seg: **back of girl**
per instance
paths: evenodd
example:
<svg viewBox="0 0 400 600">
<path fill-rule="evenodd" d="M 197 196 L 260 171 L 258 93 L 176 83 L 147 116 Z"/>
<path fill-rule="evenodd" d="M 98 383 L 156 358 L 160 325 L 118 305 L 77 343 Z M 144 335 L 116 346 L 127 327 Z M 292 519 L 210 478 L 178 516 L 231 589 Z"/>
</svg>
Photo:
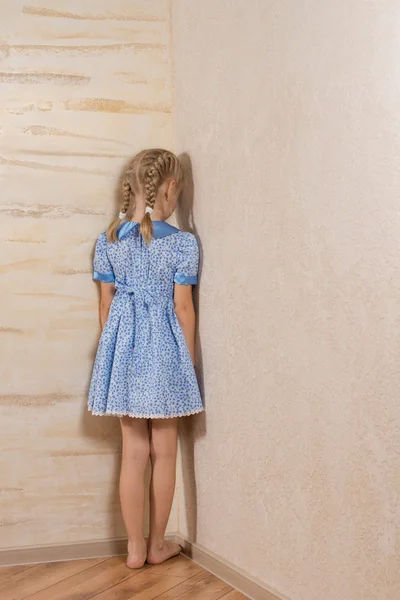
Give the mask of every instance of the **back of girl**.
<svg viewBox="0 0 400 600">
<path fill-rule="evenodd" d="M 163 539 L 174 496 L 178 424 L 179 418 L 201 412 L 203 408 L 194 368 L 195 358 L 195 318 L 191 288 L 197 281 L 199 252 L 196 239 L 192 234 L 181 231 L 165 222 L 174 211 L 183 186 L 183 170 L 177 157 L 166 150 L 144 150 L 132 160 L 125 174 L 122 192 L 122 207 L 119 217 L 97 239 L 94 262 L 94 279 L 100 281 L 101 291 L 100 311 L 102 331 L 93 371 L 89 394 L 89 410 L 95 415 L 113 415 L 121 419 L 123 443 L 120 489 L 121 505 L 128 536 L 128 567 L 139 568 L 145 563 L 158 564 L 180 552 L 179 546 Z M 146 544 L 143 531 L 144 503 L 144 475 L 149 456 L 153 467 L 150 491 L 150 533 Z"/>
</svg>

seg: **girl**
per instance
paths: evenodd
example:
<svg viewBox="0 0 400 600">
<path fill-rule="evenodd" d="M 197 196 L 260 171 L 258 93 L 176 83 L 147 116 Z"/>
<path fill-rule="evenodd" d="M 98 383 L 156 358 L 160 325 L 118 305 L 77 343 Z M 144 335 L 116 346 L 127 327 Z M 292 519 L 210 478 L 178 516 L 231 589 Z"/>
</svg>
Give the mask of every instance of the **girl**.
<svg viewBox="0 0 400 600">
<path fill-rule="evenodd" d="M 192 297 L 192 285 L 197 283 L 198 259 L 199 254 L 196 239 L 192 234 L 180 231 L 165 222 L 174 211 L 183 186 L 183 170 L 178 158 L 169 151 L 156 149 L 140 152 L 128 166 L 123 183 L 123 204 L 119 216 L 97 240 L 94 261 L 94 279 L 101 282 L 101 322 L 102 330 L 91 381 L 89 396 L 89 408 L 94 415 L 116 415 L 121 421 L 123 443 L 120 482 L 120 496 L 123 516 L 128 536 L 128 553 L 127 566 L 138 569 L 145 563 L 158 564 L 180 553 L 180 546 L 164 539 L 174 493 L 175 481 L 178 423 L 179 417 L 194 414 L 203 410 L 194 368 L 195 356 L 195 316 Z M 152 467 L 150 494 L 150 530 L 147 545 L 143 533 L 144 501 L 144 476 L 149 456 Z M 126 218 L 132 202 L 133 208 L 132 220 Z"/>
</svg>

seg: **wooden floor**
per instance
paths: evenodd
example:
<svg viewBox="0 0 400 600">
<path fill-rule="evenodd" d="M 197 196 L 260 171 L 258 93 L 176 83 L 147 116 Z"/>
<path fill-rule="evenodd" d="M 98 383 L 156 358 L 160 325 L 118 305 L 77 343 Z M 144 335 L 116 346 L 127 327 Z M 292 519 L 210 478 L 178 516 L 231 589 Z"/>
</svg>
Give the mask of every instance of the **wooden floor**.
<svg viewBox="0 0 400 600">
<path fill-rule="evenodd" d="M 96 600 L 209 600 L 245 600 L 245 596 L 183 556 L 179 556 L 161 565 L 145 567 L 134 571 L 127 568 L 125 563 L 126 557 L 92 559 L 25 566 L 4 567 L 0 568 L 0 600 L 7 600 L 85 600 L 94 598 Z"/>
</svg>

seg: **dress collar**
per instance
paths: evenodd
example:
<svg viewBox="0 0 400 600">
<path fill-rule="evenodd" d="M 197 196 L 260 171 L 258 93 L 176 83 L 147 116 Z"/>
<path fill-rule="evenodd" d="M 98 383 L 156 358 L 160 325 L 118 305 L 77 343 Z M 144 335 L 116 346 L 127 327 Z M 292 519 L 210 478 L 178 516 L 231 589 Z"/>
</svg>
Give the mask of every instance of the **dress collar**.
<svg viewBox="0 0 400 600">
<path fill-rule="evenodd" d="M 177 228 L 164 221 L 153 221 L 153 229 L 154 227 L 153 237 L 156 239 L 164 237 L 179 232 Z M 138 222 L 129 221 L 120 225 L 117 232 L 118 239 L 120 240 L 126 237 L 132 230 L 140 225 Z"/>
</svg>

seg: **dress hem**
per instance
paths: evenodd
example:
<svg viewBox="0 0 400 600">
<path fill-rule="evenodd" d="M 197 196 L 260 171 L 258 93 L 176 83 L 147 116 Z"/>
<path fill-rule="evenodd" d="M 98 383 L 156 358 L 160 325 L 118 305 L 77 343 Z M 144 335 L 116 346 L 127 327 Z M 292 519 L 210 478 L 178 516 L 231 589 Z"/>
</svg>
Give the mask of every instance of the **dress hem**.
<svg viewBox="0 0 400 600">
<path fill-rule="evenodd" d="M 90 407 L 89 410 L 93 416 L 113 416 L 121 418 L 125 416 L 128 416 L 132 418 L 159 419 L 164 419 L 181 417 L 194 415 L 204 411 L 204 407 L 199 408 L 188 412 L 176 414 L 168 415 L 159 414 L 151 415 L 135 414 L 126 412 L 102 411 L 104 412 L 93 411 Z"/>
</svg>

